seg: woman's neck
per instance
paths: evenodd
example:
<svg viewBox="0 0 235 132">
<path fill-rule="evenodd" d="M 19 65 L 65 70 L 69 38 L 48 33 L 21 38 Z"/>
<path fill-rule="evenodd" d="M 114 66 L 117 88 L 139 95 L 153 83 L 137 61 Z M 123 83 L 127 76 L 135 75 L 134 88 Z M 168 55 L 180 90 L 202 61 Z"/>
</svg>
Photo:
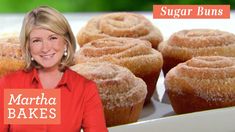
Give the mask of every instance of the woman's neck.
<svg viewBox="0 0 235 132">
<path fill-rule="evenodd" d="M 42 68 L 44 69 L 39 69 L 38 71 L 39 75 L 42 74 L 42 75 L 53 76 L 61 73 L 62 72 L 58 70 L 60 69 L 52 69 L 46 68 L 48 69 Z"/>
<path fill-rule="evenodd" d="M 43 88 L 47 89 L 45 88 L 55 88 L 61 79 L 63 75 L 63 72 L 59 71 L 59 69 L 57 68 L 55 69 L 40 69 L 38 70 L 39 78 L 43 87 Z"/>
</svg>

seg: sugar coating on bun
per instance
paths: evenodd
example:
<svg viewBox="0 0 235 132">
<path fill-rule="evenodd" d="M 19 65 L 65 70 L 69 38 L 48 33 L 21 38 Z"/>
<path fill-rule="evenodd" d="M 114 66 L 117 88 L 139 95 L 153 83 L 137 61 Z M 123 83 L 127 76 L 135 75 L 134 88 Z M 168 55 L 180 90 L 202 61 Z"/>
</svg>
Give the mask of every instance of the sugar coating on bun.
<svg viewBox="0 0 235 132">
<path fill-rule="evenodd" d="M 158 71 L 161 69 L 163 62 L 161 53 L 151 48 L 151 44 L 147 41 L 137 39 L 129 38 L 115 38 L 111 37 L 109 38 L 105 38 L 93 41 L 92 41 L 81 48 L 75 55 L 75 62 L 78 63 L 91 62 L 95 62 L 108 61 L 126 67 L 132 71 L 135 75 L 140 75 L 149 74 L 153 71 Z"/>
<path fill-rule="evenodd" d="M 11 72 L 17 71 L 18 70 L 22 70 L 25 66 L 26 64 L 24 60 L 24 55 L 22 52 L 20 45 L 19 39 L 16 33 L 9 34 L 11 33 L 7 34 L 1 35 L 0 40 L 0 76 L 2 76 Z"/>
<path fill-rule="evenodd" d="M 145 83 L 142 79 L 135 77 L 135 75 L 127 69 L 123 67 L 113 64 L 106 62 L 102 62 L 104 63 L 86 63 L 78 64 L 72 67 L 72 69 L 79 73 L 87 78 L 96 82 L 98 87 L 100 96 L 102 99 L 103 106 L 107 109 L 113 109 L 116 107 L 130 107 L 138 103 L 139 103 L 145 99 L 147 92 L 147 87 Z"/>
<path fill-rule="evenodd" d="M 168 72 L 166 78 L 165 83 L 167 90 L 169 90 L 179 94 L 192 93 L 199 97 L 204 99 L 208 101 L 221 101 L 223 102 L 230 101 L 228 102 L 235 101 L 235 87 L 234 89 L 235 83 L 235 58 L 231 57 L 213 56 L 207 56 L 203 57 L 196 57 L 192 59 L 180 64 Z"/>
<path fill-rule="evenodd" d="M 20 42 L 18 36 L 15 34 L 3 34 L 5 35 L 1 35 L 0 40 L 0 49 L 3 49 L 0 52 L 0 57 L 14 58 L 19 59 L 23 59 L 23 54 L 21 49 L 20 48 Z"/>
<path fill-rule="evenodd" d="M 107 37 L 123 37 L 138 38 L 143 40 L 147 40 L 152 43 L 153 48 L 157 48 L 158 45 L 163 39 L 162 35 L 158 28 L 154 27 L 152 23 L 147 19 L 143 16 L 139 14 L 131 13 L 119 12 L 121 13 L 111 13 L 102 15 L 95 17 L 88 21 L 87 25 L 80 30 L 77 36 L 77 40 L 80 46 L 82 46 L 87 43 L 93 40 L 94 40 Z"/>
<path fill-rule="evenodd" d="M 193 29 L 189 30 L 183 30 L 172 34 L 168 41 L 166 41 L 162 42 L 159 46 L 159 50 L 160 50 L 164 57 L 172 57 L 177 58 L 183 60 L 187 60 L 193 57 L 200 56 L 207 56 L 218 55 L 222 56 L 235 57 L 235 35 L 231 33 L 223 31 L 212 29 Z"/>
</svg>

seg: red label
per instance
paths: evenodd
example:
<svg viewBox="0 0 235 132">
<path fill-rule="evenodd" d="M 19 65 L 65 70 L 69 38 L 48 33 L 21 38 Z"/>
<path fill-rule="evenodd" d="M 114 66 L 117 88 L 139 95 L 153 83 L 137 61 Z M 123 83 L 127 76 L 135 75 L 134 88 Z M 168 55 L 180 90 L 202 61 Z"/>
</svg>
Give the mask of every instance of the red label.
<svg viewBox="0 0 235 132">
<path fill-rule="evenodd" d="M 215 19 L 230 18 L 230 5 L 154 5 L 153 8 L 153 18 L 160 18 L 167 19 L 171 18 L 176 19 L 184 19 L 193 18 L 191 19 L 200 18 Z"/>
<path fill-rule="evenodd" d="M 52 89 L 48 90 L 42 89 L 5 89 L 4 92 L 4 124 L 60 124 L 61 119 L 60 114 L 61 107 L 60 96 L 60 89 Z"/>
</svg>

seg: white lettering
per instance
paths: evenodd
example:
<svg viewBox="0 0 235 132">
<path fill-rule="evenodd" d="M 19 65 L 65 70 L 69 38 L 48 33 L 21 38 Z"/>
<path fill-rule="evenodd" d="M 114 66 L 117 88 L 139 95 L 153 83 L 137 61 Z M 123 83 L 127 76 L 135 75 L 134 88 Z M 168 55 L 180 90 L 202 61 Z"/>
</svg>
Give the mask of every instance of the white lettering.
<svg viewBox="0 0 235 132">
<path fill-rule="evenodd" d="M 223 14 L 223 9 L 209 9 L 211 8 L 207 9 L 201 6 L 199 6 L 197 11 L 197 15 L 200 16 L 204 16 L 202 15 L 207 16 L 222 16 Z"/>
<path fill-rule="evenodd" d="M 199 16 L 203 15 L 203 10 L 204 8 L 200 6 L 198 8 L 197 15 Z"/>
<path fill-rule="evenodd" d="M 31 118 L 34 118 L 38 119 L 38 118 L 35 113 L 38 109 L 39 108 L 29 108 L 29 115 L 30 113 L 29 118 L 33 119 Z"/>
<path fill-rule="evenodd" d="M 47 119 L 47 114 L 46 116 L 47 108 L 40 108 L 41 114 L 40 118 L 45 119 Z M 45 111 L 46 111 L 46 112 L 45 113 Z"/>
<path fill-rule="evenodd" d="M 166 11 L 164 10 L 168 7 L 163 6 L 162 5 L 161 10 L 163 12 L 159 13 L 163 16 L 167 15 L 166 14 Z"/>
<path fill-rule="evenodd" d="M 25 113 L 25 109 L 23 108 L 18 109 L 20 110 L 18 115 L 17 118 L 20 119 L 21 117 L 22 115 L 24 119 L 25 118 L 26 120 L 27 117 Z"/>
<path fill-rule="evenodd" d="M 16 99 L 14 99 L 14 95 L 12 94 L 10 94 L 10 98 L 11 96 L 10 101 L 8 104 L 8 105 L 12 105 L 12 100 L 14 104 L 15 102 L 17 105 L 20 105 L 20 99 L 22 95 L 23 94 L 19 94 Z M 16 103 L 16 102 L 17 102 L 18 103 Z"/>
<path fill-rule="evenodd" d="M 223 9 L 219 9 L 218 14 L 220 16 L 224 15 L 223 14 Z"/>
<path fill-rule="evenodd" d="M 180 18 L 182 16 L 190 16 L 192 11 L 194 10 L 192 9 L 184 9 L 180 8 L 176 9 L 169 9 L 165 6 L 162 6 L 161 9 L 160 15 L 163 16 L 167 16 L 165 15 L 169 16 L 173 16 L 173 18 Z"/>
<path fill-rule="evenodd" d="M 14 94 L 10 94 L 10 100 L 8 104 L 9 105 L 15 104 L 18 105 L 31 105 L 33 104 L 40 105 L 44 104 L 42 105 L 56 105 L 56 98 L 46 98 L 44 93 L 41 93 L 41 96 L 37 96 L 36 98 L 30 97 L 22 97 L 22 94 L 19 94 L 15 99 Z"/>
<path fill-rule="evenodd" d="M 8 108 L 8 114 L 9 112 L 8 117 L 10 119 L 16 118 L 15 117 L 15 109 L 13 108 Z"/>
<path fill-rule="evenodd" d="M 56 110 L 55 108 L 52 108 L 48 111 L 52 114 L 48 116 L 52 119 L 56 118 L 56 112 L 55 114 Z"/>
</svg>

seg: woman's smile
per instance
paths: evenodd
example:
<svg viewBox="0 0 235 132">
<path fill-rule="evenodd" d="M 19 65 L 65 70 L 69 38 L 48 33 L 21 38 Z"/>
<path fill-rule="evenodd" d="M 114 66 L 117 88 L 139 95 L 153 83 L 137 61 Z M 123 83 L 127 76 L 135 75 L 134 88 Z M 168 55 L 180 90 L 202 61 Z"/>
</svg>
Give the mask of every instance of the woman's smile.
<svg viewBox="0 0 235 132">
<path fill-rule="evenodd" d="M 53 58 L 56 53 L 51 53 L 53 54 L 44 54 L 40 55 L 41 58 L 46 60 L 51 59 Z"/>
<path fill-rule="evenodd" d="M 48 30 L 41 28 L 36 28 L 32 30 L 30 34 L 30 51 L 33 58 L 36 62 L 45 68 L 58 68 L 59 65 L 63 56 L 64 52 L 66 48 L 66 43 L 63 37 L 49 30 Z"/>
</svg>

